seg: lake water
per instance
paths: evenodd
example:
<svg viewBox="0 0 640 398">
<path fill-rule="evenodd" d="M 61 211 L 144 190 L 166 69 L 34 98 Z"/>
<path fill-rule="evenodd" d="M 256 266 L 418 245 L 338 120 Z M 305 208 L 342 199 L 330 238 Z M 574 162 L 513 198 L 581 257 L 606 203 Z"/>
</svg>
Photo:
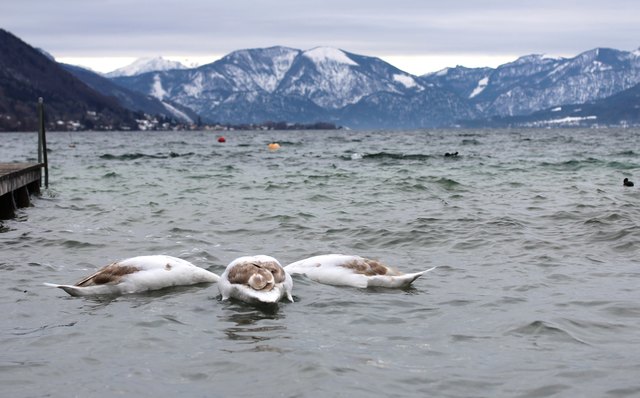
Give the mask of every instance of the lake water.
<svg viewBox="0 0 640 398">
<path fill-rule="evenodd" d="M 279 132 L 224 132 L 227 142 L 221 145 L 213 132 L 49 133 L 50 187 L 14 220 L 3 221 L 0 236 L 0 313 L 0 386 L 4 397 L 112 397 L 116 396 L 277 397 L 639 397 L 640 393 L 640 129 L 566 130 L 442 130 L 399 132 L 307 131 Z M 221 301 L 215 284 L 109 298 L 71 298 L 60 290 L 42 286 L 43 282 L 72 283 L 111 261 L 144 254 L 166 254 L 180 257 L 219 274 L 236 256 L 270 254 L 284 264 L 325 252 L 355 254 L 376 258 L 409 273 L 438 266 L 405 290 L 363 289 L 327 286 L 294 277 L 294 303 L 281 303 L 277 309 L 264 309 L 233 301 Z M 0 134 L 0 162 L 35 160 L 36 134 Z M 636 188 L 622 187 L 624 176 L 636 182 Z M 281 143 L 277 152 L 266 149 L 271 140 Z M 444 157 L 445 152 L 458 152 L 458 157 Z"/>
</svg>

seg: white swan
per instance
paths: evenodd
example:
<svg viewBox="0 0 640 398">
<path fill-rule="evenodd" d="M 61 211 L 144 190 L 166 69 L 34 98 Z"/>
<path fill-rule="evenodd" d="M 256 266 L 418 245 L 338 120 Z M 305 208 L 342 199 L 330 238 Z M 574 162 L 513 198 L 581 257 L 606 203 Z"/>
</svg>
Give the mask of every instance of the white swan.
<svg viewBox="0 0 640 398">
<path fill-rule="evenodd" d="M 420 276 L 436 268 L 436 266 L 421 272 L 404 274 L 377 261 L 353 255 L 329 254 L 312 257 L 292 263 L 283 268 L 291 275 L 301 274 L 314 281 L 326 284 L 348 286 L 361 288 L 374 287 L 401 288 L 409 285 Z"/>
<path fill-rule="evenodd" d="M 238 257 L 227 266 L 218 283 L 218 287 L 223 300 L 226 300 L 231 297 L 249 303 L 278 303 L 284 296 L 293 303 L 292 293 L 293 282 L 291 276 L 285 272 L 281 265 L 275 258 L 264 255 Z"/>
<path fill-rule="evenodd" d="M 45 285 L 62 289 L 72 296 L 105 295 L 112 295 L 141 292 L 160 289 L 172 286 L 179 286 L 217 282 L 220 278 L 216 274 L 196 266 L 189 262 L 179 258 L 163 255 L 151 255 L 149 256 L 139 256 L 115 262 L 102 268 L 95 273 L 83 279 L 74 285 L 65 285 L 45 283 Z"/>
</svg>

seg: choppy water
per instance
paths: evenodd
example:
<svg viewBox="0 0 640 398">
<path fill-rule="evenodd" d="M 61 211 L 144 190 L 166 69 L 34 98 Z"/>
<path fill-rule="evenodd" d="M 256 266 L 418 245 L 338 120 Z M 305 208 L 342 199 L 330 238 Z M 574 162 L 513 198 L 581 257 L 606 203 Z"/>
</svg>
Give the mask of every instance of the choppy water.
<svg viewBox="0 0 640 398">
<path fill-rule="evenodd" d="M 0 236 L 0 312 L 0 383 L 3 397 L 65 396 L 314 397 L 338 396 L 537 397 L 640 397 L 640 130 L 454 130 L 405 132 L 228 132 L 226 144 L 218 144 L 214 133 L 49 133 L 51 187 L 15 220 L 4 222 Z M 176 255 L 220 274 L 232 259 L 245 254 L 272 254 L 284 264 L 313 255 L 332 252 L 367 255 L 412 272 L 439 265 L 407 290 L 366 290 L 325 286 L 294 278 L 294 303 L 284 303 L 270 311 L 235 302 L 220 302 L 215 284 L 106 299 L 70 298 L 62 291 L 41 286 L 42 282 L 72 282 L 113 260 L 144 254 Z M 34 157 L 36 134 L 1 134 L 0 161 L 24 161 Z M 271 141 L 279 141 L 282 149 L 270 153 L 265 146 Z M 635 188 L 623 188 L 622 178 L 637 180 Z M 458 151 L 459 157 L 444 157 L 443 153 Z"/>
</svg>

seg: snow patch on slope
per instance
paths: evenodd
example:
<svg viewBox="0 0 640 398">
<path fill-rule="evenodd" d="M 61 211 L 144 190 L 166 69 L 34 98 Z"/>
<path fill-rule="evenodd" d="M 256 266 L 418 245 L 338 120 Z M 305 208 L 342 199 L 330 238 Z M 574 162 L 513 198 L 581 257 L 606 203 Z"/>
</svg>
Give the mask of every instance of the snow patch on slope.
<svg viewBox="0 0 640 398">
<path fill-rule="evenodd" d="M 162 103 L 165 108 L 170 113 L 175 117 L 185 122 L 192 123 L 194 122 L 187 114 L 176 108 L 170 104 L 166 102 L 163 101 Z"/>
<path fill-rule="evenodd" d="M 167 94 L 162 85 L 162 82 L 159 75 L 157 74 L 155 75 L 154 76 L 154 82 L 151 88 L 151 90 L 150 95 L 158 99 L 162 100 Z"/>
<path fill-rule="evenodd" d="M 473 98 L 481 93 L 487 86 L 489 82 L 489 77 L 485 77 L 479 81 L 476 87 L 468 97 L 469 99 Z"/>
<path fill-rule="evenodd" d="M 110 78 L 126 76 L 133 76 L 148 72 L 159 71 L 163 71 L 177 69 L 184 69 L 188 68 L 179 62 L 167 60 L 162 57 L 154 57 L 152 58 L 139 58 L 131 64 L 108 73 L 104 75 Z"/>
<path fill-rule="evenodd" d="M 278 84 L 284 77 L 290 69 L 294 61 L 300 52 L 298 50 L 286 49 L 282 51 L 277 55 L 273 57 L 273 73 Z M 272 91 L 276 88 L 274 87 L 270 90 Z"/>
<path fill-rule="evenodd" d="M 203 91 L 204 83 L 204 79 L 202 73 L 197 73 L 190 82 L 186 83 L 183 90 L 186 95 L 196 98 L 200 97 Z"/>
<path fill-rule="evenodd" d="M 316 63 L 324 63 L 329 62 L 348 65 L 354 66 L 358 66 L 358 64 L 350 58 L 341 50 L 329 47 L 318 47 L 307 51 L 302 54 Z"/>
<path fill-rule="evenodd" d="M 411 76 L 398 74 L 394 74 L 393 76 L 393 80 L 403 85 L 407 88 L 412 88 L 417 86 L 418 85 L 414 79 Z"/>
</svg>

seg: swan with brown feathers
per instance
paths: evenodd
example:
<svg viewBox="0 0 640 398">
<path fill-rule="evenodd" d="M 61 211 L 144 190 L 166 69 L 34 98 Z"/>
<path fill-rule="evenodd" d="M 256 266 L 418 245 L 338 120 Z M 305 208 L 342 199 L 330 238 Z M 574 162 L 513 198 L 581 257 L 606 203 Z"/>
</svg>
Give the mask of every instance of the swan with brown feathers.
<svg viewBox="0 0 640 398">
<path fill-rule="evenodd" d="M 279 302 L 284 297 L 293 302 L 292 292 L 293 284 L 292 278 L 275 258 L 264 255 L 238 257 L 227 266 L 218 283 L 218 288 L 223 300 L 233 298 L 250 303 L 260 303 L 271 304 Z"/>
<path fill-rule="evenodd" d="M 422 271 L 413 273 L 403 273 L 378 261 L 354 255 L 329 254 L 311 257 L 292 263 L 283 268 L 291 275 L 303 275 L 317 282 L 332 285 L 357 287 L 361 288 L 376 287 L 399 288 L 407 287 L 414 281 L 425 273 L 435 269 L 435 267 Z"/>
<path fill-rule="evenodd" d="M 61 289 L 73 296 L 113 295 L 144 292 L 174 286 L 184 286 L 205 283 L 211 283 L 219 281 L 219 276 L 182 259 L 164 255 L 150 255 L 130 258 L 112 263 L 104 267 L 73 285 L 44 283 L 47 286 L 56 287 Z"/>
</svg>

